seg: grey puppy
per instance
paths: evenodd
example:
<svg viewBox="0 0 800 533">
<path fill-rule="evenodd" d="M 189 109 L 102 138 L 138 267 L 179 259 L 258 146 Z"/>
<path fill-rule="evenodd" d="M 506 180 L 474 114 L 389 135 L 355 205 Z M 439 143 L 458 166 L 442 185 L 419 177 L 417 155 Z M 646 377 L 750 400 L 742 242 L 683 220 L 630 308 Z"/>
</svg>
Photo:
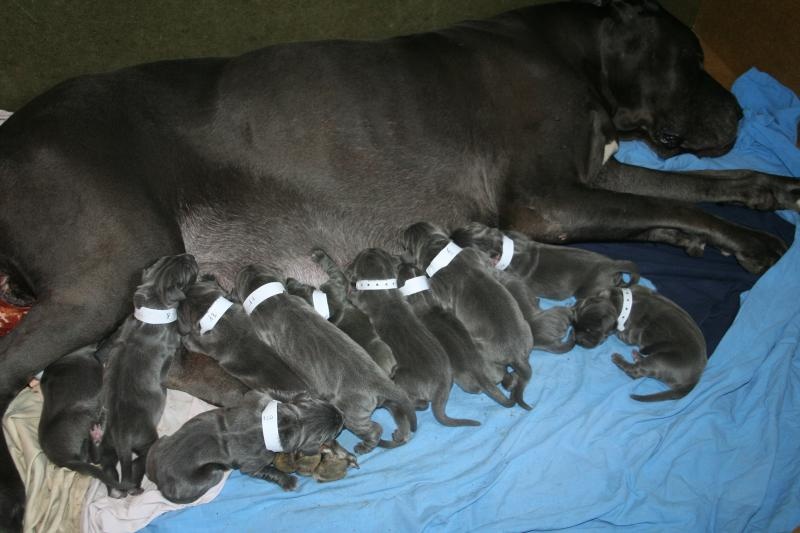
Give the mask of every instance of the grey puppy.
<svg viewBox="0 0 800 533">
<path fill-rule="evenodd" d="M 188 254 L 163 257 L 144 270 L 141 283 L 134 294 L 135 315 L 125 319 L 108 344 L 108 362 L 101 392 L 101 411 L 98 415 L 104 430 L 102 444 L 101 463 L 108 477 L 117 478 L 116 463 L 121 465 L 120 493 L 115 487 L 109 487 L 109 494 L 116 497 L 139 493 L 148 449 L 157 438 L 156 426 L 164 408 L 166 390 L 164 380 L 173 356 L 180 345 L 180 336 L 175 322 L 158 323 L 174 319 L 176 305 L 186 296 L 184 292 L 195 280 L 198 268 L 193 256 Z M 143 317 L 146 322 L 135 316 L 144 310 L 151 310 L 157 318 Z"/>
<path fill-rule="evenodd" d="M 477 394 L 482 392 L 505 407 L 512 407 L 517 402 L 503 395 L 491 377 L 491 369 L 480 355 L 479 350 L 466 327 L 455 315 L 441 306 L 436 299 L 431 290 L 427 289 L 411 294 L 404 294 L 415 313 L 424 325 L 441 344 L 449 358 L 455 381 L 465 392 Z M 397 281 L 399 287 L 404 287 L 407 281 L 425 275 L 421 269 L 409 263 L 400 263 Z"/>
<path fill-rule="evenodd" d="M 523 279 L 534 296 L 557 300 L 562 300 L 570 297 L 585 298 L 609 287 L 624 287 L 636 284 L 639 279 L 638 266 L 631 261 L 615 260 L 594 252 L 571 247 L 539 243 L 516 231 L 503 231 L 477 222 L 473 222 L 454 231 L 451 238 L 460 246 L 475 247 L 487 253 L 495 265 L 500 258 L 503 250 L 503 235 L 508 237 L 514 242 L 513 255 L 505 271 Z"/>
<path fill-rule="evenodd" d="M 250 319 L 261 340 L 273 348 L 288 365 L 309 384 L 311 395 L 330 402 L 343 412 L 345 427 L 362 439 L 355 447 L 356 453 L 366 453 L 378 446 L 393 447 L 405 444 L 416 429 L 416 415 L 408 396 L 392 382 L 363 349 L 343 332 L 323 318 L 301 298 L 282 292 L 262 301 L 251 310 Z M 275 272 L 251 264 L 237 273 L 235 293 L 242 302 L 268 283 L 281 283 Z M 390 411 L 397 426 L 391 441 L 381 439 L 382 427 L 370 418 L 377 407 L 385 407 Z"/>
<path fill-rule="evenodd" d="M 325 293 L 330 312 L 329 320 L 343 331 L 361 346 L 386 373 L 390 378 L 394 377 L 397 366 L 397 362 L 391 349 L 378 335 L 368 316 L 352 304 L 347 297 L 349 282 L 341 269 L 323 249 L 313 249 L 312 254 L 312 259 L 323 268 L 330 278 L 318 289 Z M 313 305 L 313 287 L 293 279 L 287 279 L 286 288 L 288 292 L 301 297 Z"/>
<path fill-rule="evenodd" d="M 60 358 L 46 368 L 40 381 L 43 398 L 43 406 L 38 428 L 39 442 L 45 454 L 55 465 L 71 469 L 82 474 L 93 476 L 115 489 L 120 489 L 116 476 L 111 477 L 93 463 L 99 463 L 102 434 L 99 425 L 95 424 L 103 375 L 102 363 L 95 357 L 98 345 L 89 345 Z"/>
<path fill-rule="evenodd" d="M 186 297 L 181 303 L 178 312 L 178 328 L 183 336 L 182 343 L 190 351 L 206 355 L 217 361 L 222 368 L 251 389 L 266 392 L 278 400 L 285 401 L 299 393 L 311 390 L 309 384 L 267 344 L 257 334 L 250 319 L 239 302 L 230 299 L 231 304 L 210 330 L 204 331 L 200 322 L 217 299 L 227 296 L 212 275 L 204 275 L 187 290 Z"/>
<path fill-rule="evenodd" d="M 234 468 L 249 476 L 276 483 L 285 490 L 295 490 L 298 479 L 273 467 L 275 451 L 267 449 L 262 428 L 262 413 L 272 397 L 252 390 L 238 406 L 209 411 L 196 416 L 187 422 L 173 435 L 160 438 L 151 448 L 147 460 L 147 474 L 167 499 L 177 503 L 191 503 L 221 480 L 225 471 Z M 277 427 L 281 448 L 287 452 L 316 453 L 322 443 L 333 440 L 342 429 L 342 414 L 328 403 L 313 399 L 302 392 L 290 401 L 277 406 Z"/>
<path fill-rule="evenodd" d="M 703 335 L 690 315 L 673 302 L 645 287 L 637 285 L 629 289 L 611 288 L 576 303 L 575 339 L 580 346 L 592 348 L 598 345 L 611 334 L 616 334 L 619 339 L 627 344 L 640 346 L 640 352 L 633 351 L 634 363 L 629 363 L 619 353 L 612 354 L 612 361 L 631 378 L 650 377 L 660 380 L 669 386 L 670 390 L 649 395 L 630 395 L 635 400 L 649 402 L 681 398 L 690 392 L 699 380 L 707 362 L 706 345 Z M 630 291 L 629 317 L 619 316 L 626 305 L 623 291 Z"/>
<path fill-rule="evenodd" d="M 403 234 L 404 246 L 417 265 L 426 269 L 431 277 L 430 285 L 438 301 L 464 324 L 472 336 L 481 356 L 491 369 L 490 377 L 493 383 L 502 382 L 517 403 L 524 408 L 530 408 L 523 399 L 523 393 L 532 373 L 528 358 L 535 343 L 531 330 L 513 296 L 494 276 L 477 250 L 466 248 L 455 256 L 450 263 L 431 275 L 428 265 L 449 245 L 450 240 L 444 230 L 430 223 L 421 222 L 408 227 Z M 508 367 L 514 369 L 513 373 L 506 372 Z"/>
<path fill-rule="evenodd" d="M 427 409 L 429 402 L 435 419 L 445 426 L 477 426 L 479 422 L 467 419 L 452 419 L 445 412 L 445 407 L 451 391 L 453 380 L 453 370 L 444 349 L 431 332 L 427 330 L 400 293 L 396 289 L 382 290 L 356 290 L 351 293 L 352 302 L 368 315 L 382 339 L 390 346 L 398 362 L 398 366 L 394 380 L 408 395 L 419 409 Z M 396 280 L 399 259 L 380 249 L 366 249 L 358 254 L 348 269 L 347 276 L 354 287 L 357 280 Z"/>
<path fill-rule="evenodd" d="M 165 379 L 165 386 L 169 389 L 182 391 L 218 407 L 228 407 L 238 404 L 246 393 L 252 390 L 220 366 L 218 362 L 204 354 L 181 349 L 173 358 Z"/>
</svg>

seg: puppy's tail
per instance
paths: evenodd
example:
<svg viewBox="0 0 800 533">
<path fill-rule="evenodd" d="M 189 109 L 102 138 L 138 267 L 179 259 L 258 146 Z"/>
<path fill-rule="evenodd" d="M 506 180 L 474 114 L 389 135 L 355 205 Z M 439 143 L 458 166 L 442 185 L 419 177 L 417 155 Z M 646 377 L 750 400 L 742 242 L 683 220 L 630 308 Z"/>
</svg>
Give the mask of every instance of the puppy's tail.
<svg viewBox="0 0 800 533">
<path fill-rule="evenodd" d="M 514 372 L 513 374 L 506 374 L 503 380 L 503 385 L 509 390 L 514 401 L 521 407 L 527 410 L 532 410 L 531 406 L 525 402 L 523 397 L 524 391 L 532 375 L 532 370 L 527 360 L 524 360 L 510 365 Z"/>
<path fill-rule="evenodd" d="M 433 399 L 431 403 L 432 412 L 437 421 L 443 425 L 452 427 L 455 426 L 479 426 L 480 422 L 469 419 L 453 419 L 446 415 L 445 410 L 445 406 L 449 397 L 451 387 L 452 383 L 444 383 L 435 391 Z"/>
<path fill-rule="evenodd" d="M 60 466 L 70 469 L 81 474 L 90 476 L 98 479 L 103 483 L 112 488 L 122 491 L 124 490 L 118 479 L 113 478 L 100 468 L 92 464 L 76 460 L 66 462 Z"/>
<path fill-rule="evenodd" d="M 517 402 L 514 398 L 510 398 L 505 396 L 496 384 L 486 383 L 482 385 L 483 392 L 488 396 L 502 406 L 509 408 L 514 406 Z"/>
<path fill-rule="evenodd" d="M 398 428 L 394 431 L 392 440 L 381 439 L 378 444 L 382 448 L 394 448 L 404 444 L 411 438 L 411 432 L 417 431 L 417 422 L 416 413 L 410 401 L 405 394 L 396 394 L 395 398 L 388 399 L 384 402 L 384 406 L 389 410 Z"/>
<path fill-rule="evenodd" d="M 652 402 L 668 400 L 674 400 L 679 399 L 687 395 L 694 387 L 694 385 L 684 387 L 680 387 L 673 389 L 671 389 L 649 395 L 630 395 L 631 398 L 637 401 L 644 402 Z"/>
</svg>

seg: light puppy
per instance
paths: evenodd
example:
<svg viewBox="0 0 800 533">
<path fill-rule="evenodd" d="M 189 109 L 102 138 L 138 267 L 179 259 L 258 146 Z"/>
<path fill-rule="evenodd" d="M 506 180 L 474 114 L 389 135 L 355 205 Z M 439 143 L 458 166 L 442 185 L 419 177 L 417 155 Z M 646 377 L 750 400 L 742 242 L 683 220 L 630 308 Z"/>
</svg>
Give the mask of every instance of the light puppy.
<svg viewBox="0 0 800 533">
<path fill-rule="evenodd" d="M 309 385 L 311 394 L 332 404 L 342 411 L 346 428 L 363 440 L 354 447 L 357 453 L 368 453 L 377 446 L 392 447 L 406 443 L 416 429 L 416 414 L 406 393 L 395 385 L 360 346 L 343 332 L 323 318 L 301 298 L 286 293 L 280 278 L 274 272 L 251 264 L 237 273 L 235 293 L 249 314 L 257 335 L 268 345 Z M 385 407 L 390 411 L 397 426 L 390 441 L 381 439 L 382 427 L 371 419 L 372 412 L 379 407 Z"/>
<path fill-rule="evenodd" d="M 187 422 L 173 435 L 160 438 L 151 448 L 147 460 L 147 474 L 167 499 L 177 503 L 189 503 L 196 500 L 220 481 L 226 469 L 238 469 L 244 474 L 278 484 L 285 490 L 294 490 L 297 485 L 297 478 L 280 471 L 273 464 L 277 452 L 316 453 L 324 442 L 332 441 L 342 429 L 342 417 L 340 412 L 328 403 L 313 399 L 305 393 L 297 395 L 291 402 L 281 403 L 262 393 L 251 391 L 238 406 L 209 411 L 196 416 Z"/>
<path fill-rule="evenodd" d="M 517 403 L 524 408 L 530 408 L 523 399 L 523 394 L 532 373 L 528 358 L 535 342 L 516 300 L 496 278 L 477 251 L 469 248 L 461 249 L 453 243 L 441 228 L 426 222 L 421 222 L 408 227 L 403 235 L 404 246 L 417 265 L 425 269 L 430 278 L 430 285 L 438 301 L 464 324 L 478 347 L 480 355 L 491 368 L 490 380 L 494 383 L 502 382 Z M 506 372 L 510 366 L 514 373 Z"/>
<path fill-rule="evenodd" d="M 452 419 L 444 411 L 451 391 L 453 380 L 453 371 L 444 349 L 429 330 L 428 331 L 396 288 L 399 259 L 380 249 L 367 249 L 359 253 L 348 270 L 347 275 L 355 289 L 351 294 L 352 302 L 369 316 L 379 335 L 390 347 L 395 355 L 398 365 L 394 380 L 415 403 L 416 409 L 426 409 L 430 403 L 434 418 L 443 425 L 451 426 L 480 425 L 477 421 L 466 419 Z"/>
<path fill-rule="evenodd" d="M 117 497 L 141 492 L 140 484 L 144 474 L 145 460 L 149 448 L 158 437 L 156 427 L 164 408 L 166 392 L 164 382 L 172 358 L 181 344 L 176 321 L 178 304 L 185 296 L 184 292 L 195 280 L 198 269 L 194 257 L 188 254 L 162 257 L 144 271 L 141 282 L 134 295 L 135 313 L 124 321 L 108 343 L 108 362 L 101 393 L 101 411 L 98 415 L 104 429 L 101 456 L 101 464 L 108 477 L 117 479 L 116 463 L 121 463 L 120 492 L 114 487 L 109 487 L 109 494 Z"/>
<path fill-rule="evenodd" d="M 673 302 L 645 287 L 639 285 L 629 288 L 618 288 L 606 289 L 595 295 L 579 301 L 576 306 L 575 330 L 577 344 L 592 349 L 613 333 L 626 344 L 639 346 L 640 352 L 633 351 L 634 363 L 627 362 L 619 353 L 612 354 L 612 361 L 631 378 L 650 377 L 660 380 L 669 386 L 670 390 L 648 395 L 630 395 L 635 400 L 649 402 L 681 398 L 690 392 L 698 382 L 707 362 L 706 343 L 701 331 L 689 314 Z"/>
</svg>

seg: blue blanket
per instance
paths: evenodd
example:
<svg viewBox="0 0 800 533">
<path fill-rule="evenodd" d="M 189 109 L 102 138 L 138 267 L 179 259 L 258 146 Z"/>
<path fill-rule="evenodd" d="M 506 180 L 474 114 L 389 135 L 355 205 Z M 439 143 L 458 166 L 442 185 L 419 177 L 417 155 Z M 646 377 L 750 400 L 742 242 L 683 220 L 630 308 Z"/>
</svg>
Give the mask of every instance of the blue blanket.
<svg viewBox="0 0 800 533">
<path fill-rule="evenodd" d="M 737 318 L 719 344 L 698 387 L 687 397 L 677 401 L 643 405 L 628 398 L 628 394 L 657 391 L 663 386 L 652 380 L 632 381 L 609 362 L 611 352 L 629 354 L 631 348 L 612 338 L 594 350 L 577 349 L 560 356 L 535 351 L 530 355 L 535 375 L 525 394 L 534 411 L 504 409 L 483 396 L 467 395 L 455 387 L 447 408 L 450 416 L 476 418 L 484 423 L 479 428 L 446 428 L 437 424 L 428 410 L 419 414 L 419 430 L 408 445 L 394 450 L 379 450 L 360 458 L 361 468 L 339 482 L 323 485 L 304 478 L 297 493 L 283 493 L 278 487 L 234 473 L 220 496 L 212 503 L 161 517 L 147 528 L 151 531 L 512 531 L 573 529 L 582 531 L 625 528 L 631 531 L 787 531 L 800 524 L 800 325 L 800 245 L 795 241 L 788 253 L 745 294 Z M 667 161 L 657 160 L 643 145 L 625 144 L 619 158 L 661 168 L 747 167 L 800 177 L 800 154 L 794 145 L 800 104 L 794 95 L 763 73 L 751 71 L 739 79 L 733 90 L 746 109 L 739 143 L 730 155 L 712 161 L 683 156 Z M 345 431 L 340 442 L 351 448 L 356 439 Z M 375 416 L 387 429 L 393 426 L 381 410 Z M 796 225 L 796 213 L 783 214 Z"/>
</svg>

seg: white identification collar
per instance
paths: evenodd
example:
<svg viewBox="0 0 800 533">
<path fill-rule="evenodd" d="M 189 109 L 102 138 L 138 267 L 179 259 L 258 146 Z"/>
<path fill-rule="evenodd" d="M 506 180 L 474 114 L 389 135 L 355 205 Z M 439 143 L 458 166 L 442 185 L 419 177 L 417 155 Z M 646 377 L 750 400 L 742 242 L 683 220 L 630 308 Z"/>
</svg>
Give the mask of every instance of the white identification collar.
<svg viewBox="0 0 800 533">
<path fill-rule="evenodd" d="M 423 291 L 430 290 L 430 284 L 426 274 L 408 279 L 399 290 L 405 296 L 412 295 Z"/>
<path fill-rule="evenodd" d="M 233 304 L 232 302 L 221 296 L 220 295 L 212 304 L 200 320 L 199 319 L 200 333 L 203 334 L 212 330 L 225 313 Z"/>
<path fill-rule="evenodd" d="M 631 313 L 633 304 L 633 298 L 631 289 L 627 288 L 621 288 L 623 299 L 622 307 L 619 315 L 617 319 L 617 330 L 621 332 L 625 330 L 625 325 Z"/>
<path fill-rule="evenodd" d="M 397 279 L 380 279 L 382 280 L 375 279 L 367 280 L 359 280 L 356 284 L 356 289 L 361 291 L 378 290 L 397 289 Z"/>
<path fill-rule="evenodd" d="M 284 451 L 281 444 L 278 429 L 278 420 L 277 409 L 280 402 L 276 400 L 270 400 L 262 412 L 261 419 L 263 437 L 266 449 L 273 452 L 280 452 Z"/>
<path fill-rule="evenodd" d="M 315 289 L 312 294 L 313 305 L 316 311 L 326 320 L 330 318 L 330 310 L 326 293 L 320 290 Z"/>
<path fill-rule="evenodd" d="M 495 266 L 495 268 L 501 270 L 505 270 L 510 264 L 512 260 L 514 253 L 514 241 L 510 238 L 503 234 L 502 245 L 502 252 L 501 256 Z"/>
<path fill-rule="evenodd" d="M 144 307 L 140 307 L 135 309 L 134 314 L 135 318 L 144 323 L 158 325 L 168 324 L 177 321 L 177 310 L 174 308 L 161 310 Z"/>
<path fill-rule="evenodd" d="M 264 301 L 272 297 L 285 292 L 284 286 L 279 282 L 270 282 L 261 286 L 252 292 L 243 302 L 243 306 L 247 314 L 250 315 L 256 307 Z"/>
<path fill-rule="evenodd" d="M 455 242 L 450 241 L 447 246 L 438 253 L 431 262 L 426 269 L 426 272 L 429 277 L 433 277 L 438 271 L 450 264 L 450 263 L 463 249 L 454 243 Z"/>
</svg>

